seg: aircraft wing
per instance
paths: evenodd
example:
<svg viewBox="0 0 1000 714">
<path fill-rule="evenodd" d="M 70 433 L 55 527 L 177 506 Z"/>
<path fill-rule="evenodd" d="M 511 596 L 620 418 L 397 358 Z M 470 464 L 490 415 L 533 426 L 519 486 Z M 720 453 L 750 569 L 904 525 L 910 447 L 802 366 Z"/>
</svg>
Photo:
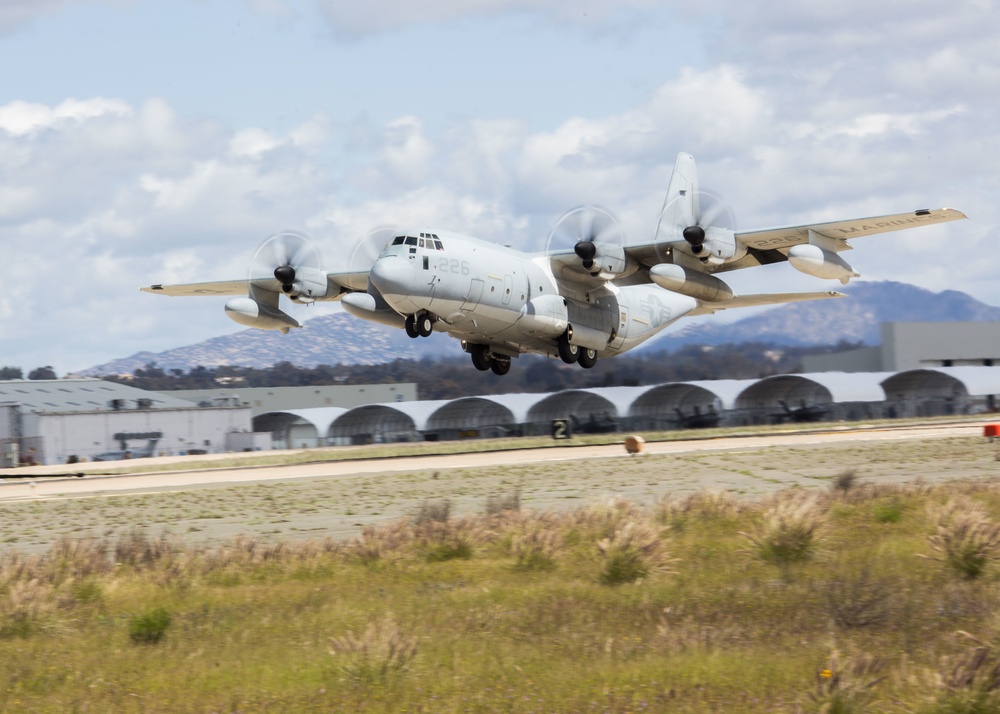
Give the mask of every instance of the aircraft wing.
<svg viewBox="0 0 1000 714">
<path fill-rule="evenodd" d="M 769 250 L 787 248 L 795 245 L 809 242 L 810 231 L 843 244 L 840 249 L 850 249 L 846 241 L 855 238 L 966 218 L 965 214 L 954 209 L 944 208 L 940 209 L 923 209 L 912 212 L 823 223 L 746 231 L 736 231 L 736 238 L 749 248 L 757 250 Z"/>
<path fill-rule="evenodd" d="M 248 291 L 248 283 L 246 279 L 240 280 L 168 285 L 158 284 L 139 288 L 145 292 L 170 296 L 211 296 L 246 295 Z"/>
<path fill-rule="evenodd" d="M 707 272 L 721 272 L 786 261 L 788 249 L 795 245 L 810 243 L 810 233 L 829 250 L 836 252 L 852 249 L 848 241 L 855 238 L 967 218 L 965 214 L 955 209 L 943 208 L 939 209 L 923 209 L 911 212 L 820 223 L 740 231 L 735 232 L 735 239 L 747 247 L 747 254 L 740 259 L 703 269 Z M 626 250 L 630 258 L 648 267 L 660 262 L 670 262 L 671 243 L 661 244 L 643 244 L 628 246 Z"/>
<path fill-rule="evenodd" d="M 782 293 L 772 294 L 754 294 L 738 296 L 734 296 L 728 300 L 715 302 L 700 301 L 697 307 L 688 316 L 712 314 L 720 310 L 735 308 L 753 307 L 836 298 L 846 297 L 846 294 L 836 291 L 819 292 Z"/>
<path fill-rule="evenodd" d="M 156 284 L 139 288 L 141 291 L 174 297 L 179 296 L 240 296 L 248 294 L 249 287 L 247 279 L 183 284 Z M 366 291 L 368 284 L 368 270 L 349 273 L 327 273 L 327 280 L 330 285 L 327 300 L 338 298 L 343 292 Z M 280 292 L 280 286 L 275 282 L 273 292 Z"/>
</svg>

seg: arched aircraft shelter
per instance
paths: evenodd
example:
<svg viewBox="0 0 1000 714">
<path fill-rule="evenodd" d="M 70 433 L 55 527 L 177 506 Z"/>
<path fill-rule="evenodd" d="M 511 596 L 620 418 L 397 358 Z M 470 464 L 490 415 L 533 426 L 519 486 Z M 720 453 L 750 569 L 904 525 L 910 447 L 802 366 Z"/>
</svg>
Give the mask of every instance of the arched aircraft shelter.
<svg viewBox="0 0 1000 714">
<path fill-rule="evenodd" d="M 327 445 L 326 437 L 330 424 L 339 416 L 348 410 L 344 408 L 328 407 L 277 411 L 260 414 L 252 420 L 254 430 L 259 432 L 268 431 L 272 433 L 272 443 L 275 449 L 288 448 L 304 448 Z"/>
<path fill-rule="evenodd" d="M 446 402 L 431 415 L 426 424 L 426 438 L 434 440 L 446 440 L 472 438 L 487 438 L 521 434 L 521 426 L 527 418 L 528 410 L 545 396 L 540 394 L 510 394 L 476 397 L 466 397 Z"/>
<path fill-rule="evenodd" d="M 402 402 L 360 406 L 348 410 L 333 421 L 329 428 L 328 434 L 332 443 L 336 445 L 417 441 L 422 440 L 430 417 L 438 408 L 450 403 L 446 400 Z"/>
<path fill-rule="evenodd" d="M 647 388 L 632 404 L 629 413 L 629 428 L 639 430 L 690 428 L 704 428 L 724 424 L 738 394 L 755 380 L 707 380 L 696 382 L 681 382 L 669 383 Z"/>
<path fill-rule="evenodd" d="M 789 422 L 807 422 L 877 418 L 882 416 L 885 394 L 880 384 L 887 373 L 856 373 L 826 372 L 796 375 L 779 375 L 765 378 L 750 385 L 740 393 L 735 402 L 735 418 L 737 423 L 754 424 Z"/>
<path fill-rule="evenodd" d="M 932 416 L 969 413 L 973 411 L 994 411 L 997 407 L 997 396 L 1000 392 L 1000 368 L 985 366 L 959 366 L 909 370 L 888 376 L 882 383 L 886 396 L 889 416 L 896 417 Z"/>
</svg>

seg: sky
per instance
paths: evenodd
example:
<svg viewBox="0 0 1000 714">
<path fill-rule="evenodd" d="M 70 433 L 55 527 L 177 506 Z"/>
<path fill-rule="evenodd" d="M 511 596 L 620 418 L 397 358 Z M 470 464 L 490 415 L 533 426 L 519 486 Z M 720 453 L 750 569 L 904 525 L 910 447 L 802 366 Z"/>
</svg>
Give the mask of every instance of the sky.
<svg viewBox="0 0 1000 714">
<path fill-rule="evenodd" d="M 1000 305 L 998 235 L 1000 222 L 1000 43 L 995 42 L 1000 10 L 995 0 L 922 0 L 773 2 L 640 0 L 120 0 L 0 0 L 0 366 L 53 366 L 60 375 L 141 351 L 159 351 L 240 330 L 223 315 L 224 298 L 166 298 L 138 292 L 143 284 L 243 278 L 258 244 L 283 229 L 306 232 L 316 244 L 327 270 L 343 268 L 364 238 L 380 226 L 429 226 L 539 251 L 561 214 L 579 205 L 597 205 L 613 213 L 631 241 L 651 238 L 677 152 L 694 154 L 702 188 L 725 198 L 739 228 L 748 229 L 943 207 L 960 208 L 971 220 L 857 240 L 846 258 L 866 280 L 901 280 L 932 290 L 960 289 L 989 304 Z M 836 289 L 840 283 L 810 278 L 783 264 L 729 274 L 738 293 Z M 301 320 L 331 309 L 317 306 L 291 310 Z"/>
</svg>

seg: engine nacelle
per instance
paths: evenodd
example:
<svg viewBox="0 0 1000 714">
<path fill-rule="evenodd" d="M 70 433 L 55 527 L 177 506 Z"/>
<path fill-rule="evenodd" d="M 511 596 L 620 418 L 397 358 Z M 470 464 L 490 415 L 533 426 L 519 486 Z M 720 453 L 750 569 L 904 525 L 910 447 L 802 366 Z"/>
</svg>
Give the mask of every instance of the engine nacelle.
<svg viewBox="0 0 1000 714">
<path fill-rule="evenodd" d="M 788 261 L 796 270 L 815 277 L 830 279 L 837 279 L 846 284 L 851 278 L 859 275 L 853 268 L 836 253 L 825 249 L 813 244 L 801 244 L 790 247 L 787 254 Z"/>
<path fill-rule="evenodd" d="M 708 302 L 717 302 L 731 299 L 733 295 L 732 289 L 723 281 L 715 276 L 675 264 L 661 263 L 650 268 L 650 278 L 654 283 L 667 290 Z"/>
<path fill-rule="evenodd" d="M 267 330 L 281 330 L 286 333 L 291 328 L 300 328 L 301 324 L 296 320 L 279 309 L 266 306 L 249 297 L 242 297 L 229 300 L 225 306 L 226 315 L 235 322 L 242 325 Z"/>
<path fill-rule="evenodd" d="M 521 315 L 517 323 L 520 329 L 529 331 L 529 333 L 550 338 L 555 338 L 561 335 L 566 331 L 568 324 L 568 310 L 565 299 L 561 296 L 552 294 L 533 296 L 520 310 Z"/>
<path fill-rule="evenodd" d="M 747 247 L 737 240 L 733 231 L 721 227 L 711 226 L 705 229 L 705 239 L 700 251 L 694 254 L 704 263 L 719 265 L 741 259 L 747 252 Z M 691 252 L 695 252 L 694 247 Z"/>
<path fill-rule="evenodd" d="M 594 276 L 599 276 L 605 279 L 612 279 L 622 275 L 630 268 L 624 247 L 620 245 L 587 240 L 578 242 L 574 248 L 575 252 L 581 259 L 581 266 Z"/>
</svg>

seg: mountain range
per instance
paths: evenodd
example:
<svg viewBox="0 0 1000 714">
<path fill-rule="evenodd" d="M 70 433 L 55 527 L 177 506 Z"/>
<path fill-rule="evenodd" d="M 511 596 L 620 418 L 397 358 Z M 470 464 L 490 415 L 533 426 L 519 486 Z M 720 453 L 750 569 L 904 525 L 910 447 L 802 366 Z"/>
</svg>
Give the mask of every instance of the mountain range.
<svg viewBox="0 0 1000 714">
<path fill-rule="evenodd" d="M 725 324 L 709 322 L 671 329 L 644 349 L 656 351 L 669 350 L 692 344 L 713 345 L 757 341 L 789 346 L 829 345 L 844 341 L 875 345 L 879 343 L 881 322 L 1000 321 L 1000 309 L 983 303 L 962 292 L 950 290 L 935 293 L 903 282 L 856 282 L 843 290 L 848 298 L 784 305 Z M 379 364 L 401 358 L 421 358 L 461 354 L 457 342 L 440 333 L 427 338 L 409 339 L 402 330 L 358 320 L 342 312 L 310 319 L 303 328 L 282 336 L 279 332 L 251 329 L 160 352 L 144 352 L 91 367 L 77 373 L 88 376 L 131 373 L 153 362 L 163 370 L 232 365 L 265 368 L 285 360 L 303 368 L 324 364 Z"/>
</svg>

